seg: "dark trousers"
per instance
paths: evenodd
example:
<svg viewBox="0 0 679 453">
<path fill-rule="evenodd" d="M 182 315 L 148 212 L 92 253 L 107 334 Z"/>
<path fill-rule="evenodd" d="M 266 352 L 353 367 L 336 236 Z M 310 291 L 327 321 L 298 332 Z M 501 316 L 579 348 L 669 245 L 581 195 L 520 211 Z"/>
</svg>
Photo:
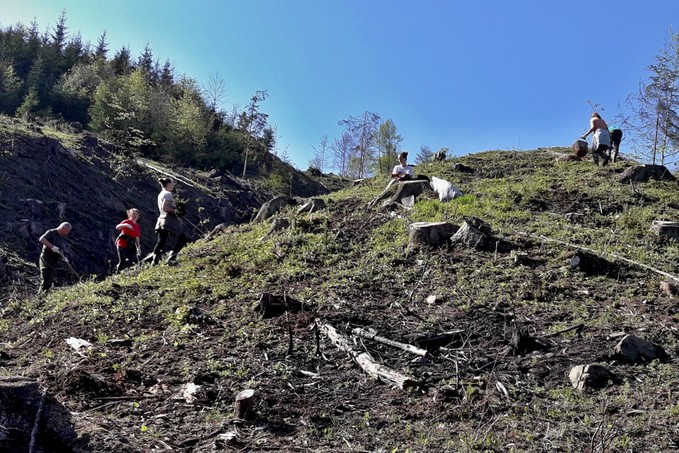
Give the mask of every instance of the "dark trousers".
<svg viewBox="0 0 679 453">
<path fill-rule="evenodd" d="M 607 145 L 599 145 L 597 149 L 592 149 L 592 156 L 594 161 L 598 166 L 600 157 L 602 160 L 602 165 L 605 166 L 607 165 L 610 157 L 608 152 L 610 147 Z"/>
<path fill-rule="evenodd" d="M 58 261 L 54 262 L 45 259 L 41 254 L 39 264 L 40 269 L 41 283 L 39 292 L 48 292 L 53 284 L 56 272 Z"/>
<path fill-rule="evenodd" d="M 153 260 L 154 264 L 157 264 L 171 233 L 168 230 L 160 229 L 156 231 L 157 237 L 157 241 L 153 251 Z M 188 240 L 187 236 L 183 233 L 180 233 L 180 235 L 176 236 L 176 240 L 173 248 L 170 253 L 168 260 L 173 260 L 179 252 L 186 244 Z"/>
<path fill-rule="evenodd" d="M 133 265 L 138 262 L 137 251 L 136 246 L 132 246 L 127 248 L 123 248 L 117 245 L 117 249 L 118 257 L 119 261 L 116 267 L 116 272 L 119 272 Z"/>
</svg>

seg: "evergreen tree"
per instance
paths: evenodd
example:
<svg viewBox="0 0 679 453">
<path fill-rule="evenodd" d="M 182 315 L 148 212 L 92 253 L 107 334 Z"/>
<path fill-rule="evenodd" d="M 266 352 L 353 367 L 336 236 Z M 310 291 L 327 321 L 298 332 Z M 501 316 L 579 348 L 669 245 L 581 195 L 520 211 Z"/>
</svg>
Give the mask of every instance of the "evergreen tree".
<svg viewBox="0 0 679 453">
<path fill-rule="evenodd" d="M 37 110 L 40 103 L 37 89 L 34 87 L 30 87 L 20 106 L 19 107 L 16 112 L 16 116 L 22 118 L 26 120 L 32 119 L 34 115 Z"/>
<path fill-rule="evenodd" d="M 1 63 L 0 61 L 0 111 L 6 114 L 13 115 L 18 106 L 23 83 L 14 70 L 13 66 Z"/>
<path fill-rule="evenodd" d="M 108 44 L 106 39 L 107 37 L 107 32 L 105 29 L 104 31 L 97 40 L 97 44 L 95 48 L 94 53 L 95 58 L 106 59 L 107 54 L 109 49 L 108 48 Z"/>
<path fill-rule="evenodd" d="M 54 31 L 51 36 L 51 44 L 54 48 L 59 54 L 63 54 L 67 36 L 66 17 L 66 12 L 67 11 L 63 10 L 58 19 Z"/>
<path fill-rule="evenodd" d="M 416 156 L 415 163 L 418 164 L 426 163 L 427 162 L 431 162 L 434 154 L 430 147 L 427 145 L 422 145 L 421 147 L 420 145 L 420 150 Z"/>
<path fill-rule="evenodd" d="M 119 50 L 117 51 L 111 63 L 112 66 L 116 75 L 121 76 L 130 74 L 134 68 L 131 61 L 131 55 L 129 49 L 124 46 Z"/>
</svg>

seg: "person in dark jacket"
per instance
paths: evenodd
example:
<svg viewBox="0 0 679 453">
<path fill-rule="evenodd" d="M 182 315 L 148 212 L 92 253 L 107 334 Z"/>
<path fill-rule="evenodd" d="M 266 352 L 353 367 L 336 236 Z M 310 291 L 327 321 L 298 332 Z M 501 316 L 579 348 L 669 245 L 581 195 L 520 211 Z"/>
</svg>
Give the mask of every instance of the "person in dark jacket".
<svg viewBox="0 0 679 453">
<path fill-rule="evenodd" d="M 39 242 L 42 246 L 39 262 L 41 281 L 39 292 L 44 293 L 49 291 L 53 283 L 59 261 L 63 258 L 67 263 L 68 261 L 63 254 L 62 249 L 65 243 L 65 238 L 70 232 L 72 228 L 71 224 L 67 222 L 63 222 L 56 228 L 47 230 L 39 239 Z"/>
<path fill-rule="evenodd" d="M 152 254 L 152 264 L 158 264 L 165 246 L 171 234 L 176 238 L 174 246 L 167 259 L 167 264 L 174 264 L 178 253 L 187 244 L 187 238 L 182 229 L 182 223 L 180 218 L 183 214 L 175 202 L 172 192 L 175 186 L 175 182 L 170 178 L 159 178 L 158 180 L 161 186 L 161 190 L 157 199 L 159 214 L 155 229 L 158 238 Z"/>
</svg>

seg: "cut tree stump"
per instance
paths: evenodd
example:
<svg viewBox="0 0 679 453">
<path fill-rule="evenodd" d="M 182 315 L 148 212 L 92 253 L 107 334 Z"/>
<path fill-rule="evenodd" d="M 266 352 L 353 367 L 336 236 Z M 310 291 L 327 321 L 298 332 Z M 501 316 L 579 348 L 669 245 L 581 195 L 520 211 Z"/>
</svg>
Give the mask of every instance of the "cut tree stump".
<svg viewBox="0 0 679 453">
<path fill-rule="evenodd" d="M 374 206 L 380 201 L 387 199 L 389 200 L 383 203 L 382 208 L 392 205 L 392 204 L 410 196 L 417 197 L 427 190 L 431 190 L 429 179 L 423 176 L 424 179 L 420 179 L 401 181 L 391 180 L 383 192 L 378 195 L 368 204 L 368 208 L 372 208 Z"/>
<path fill-rule="evenodd" d="M 71 413 L 60 403 L 51 396 L 41 389 L 37 381 L 22 377 L 1 377 L 0 382 L 0 452 L 59 452 L 74 451 L 74 446 L 78 436 L 73 424 Z M 29 449 L 31 443 L 33 447 Z"/>
<path fill-rule="evenodd" d="M 473 217 L 465 220 L 456 233 L 452 236 L 451 241 L 453 243 L 459 243 L 471 248 L 475 248 L 484 249 L 489 247 L 493 241 L 491 228 L 487 223 L 477 218 Z"/>
<path fill-rule="evenodd" d="M 325 201 L 319 198 L 310 198 L 297 210 L 297 214 L 300 214 L 306 212 L 312 213 L 320 210 L 325 209 L 326 206 Z"/>
<path fill-rule="evenodd" d="M 620 182 L 626 184 L 632 182 L 646 182 L 650 179 L 654 179 L 660 181 L 676 181 L 676 179 L 666 167 L 661 165 L 641 165 L 628 168 L 623 172 L 619 179 Z"/>
<path fill-rule="evenodd" d="M 302 303 L 288 296 L 281 296 L 268 293 L 262 293 L 258 303 L 255 308 L 255 310 L 260 312 L 263 318 L 270 318 L 279 316 L 286 312 L 296 313 L 302 311 L 303 307 Z"/>
<path fill-rule="evenodd" d="M 234 418 L 239 419 L 250 419 L 254 414 L 253 410 L 255 397 L 255 391 L 251 389 L 247 389 L 242 391 L 237 394 L 235 399 L 234 406 Z"/>
<path fill-rule="evenodd" d="M 612 273 L 615 267 L 610 261 L 582 250 L 575 252 L 570 259 L 570 265 L 572 269 L 578 270 L 587 274 L 592 275 L 594 274 L 605 275 Z"/>
<path fill-rule="evenodd" d="M 459 227 L 456 226 L 447 222 L 416 222 L 409 225 L 409 247 L 416 247 L 421 245 L 432 246 L 440 246 L 445 245 L 450 238 L 458 231 Z"/>
<path fill-rule="evenodd" d="M 278 196 L 264 203 L 261 207 L 258 213 L 254 219 L 253 219 L 252 223 L 258 223 L 263 221 L 271 217 L 278 212 L 284 207 L 290 205 L 295 205 L 297 201 L 293 198 L 288 196 Z"/>
<path fill-rule="evenodd" d="M 368 374 L 389 384 L 402 389 L 413 387 L 419 384 L 417 380 L 409 376 L 400 373 L 390 368 L 375 362 L 368 353 L 356 351 L 353 347 L 349 339 L 339 333 L 332 325 L 325 323 L 319 323 L 320 329 L 338 349 L 344 351 Z"/>
<path fill-rule="evenodd" d="M 667 280 L 669 281 L 664 281 L 660 283 L 660 289 L 667 294 L 671 296 L 679 295 L 679 282 L 675 281 L 671 281 Z"/>
<path fill-rule="evenodd" d="M 679 223 L 677 222 L 657 220 L 653 220 L 650 228 L 660 237 L 665 237 L 670 239 L 679 241 Z"/>
</svg>

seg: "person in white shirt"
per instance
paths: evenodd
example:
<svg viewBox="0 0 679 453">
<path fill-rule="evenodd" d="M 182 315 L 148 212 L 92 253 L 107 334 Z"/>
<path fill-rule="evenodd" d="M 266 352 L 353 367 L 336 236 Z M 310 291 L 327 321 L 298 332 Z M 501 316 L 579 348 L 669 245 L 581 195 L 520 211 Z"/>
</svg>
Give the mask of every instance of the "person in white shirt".
<svg viewBox="0 0 679 453">
<path fill-rule="evenodd" d="M 389 184 L 389 185 L 393 184 L 394 180 L 406 180 L 411 179 L 414 175 L 413 168 L 407 164 L 408 152 L 401 152 L 398 157 L 400 164 L 395 166 L 392 172 L 392 176 L 393 180 Z"/>
<path fill-rule="evenodd" d="M 174 263 L 177 255 L 187 242 L 187 238 L 182 229 L 182 225 L 180 219 L 180 215 L 172 193 L 175 187 L 175 182 L 170 178 L 159 178 L 158 180 L 161 186 L 161 190 L 157 199 L 159 212 L 159 216 L 155 227 L 155 231 L 158 236 L 156 245 L 151 256 L 153 266 L 158 264 L 164 248 L 170 235 L 174 236 L 176 239 L 174 246 L 169 255 L 166 261 L 170 264 Z"/>
<path fill-rule="evenodd" d="M 410 180 L 414 178 L 414 172 L 413 167 L 407 165 L 407 159 L 408 153 L 404 151 L 400 153 L 398 157 L 400 164 L 395 166 L 391 174 L 391 179 L 382 193 L 376 197 L 368 204 L 368 209 L 375 205 L 378 201 L 384 198 L 389 191 L 390 187 L 397 182 Z"/>
</svg>

